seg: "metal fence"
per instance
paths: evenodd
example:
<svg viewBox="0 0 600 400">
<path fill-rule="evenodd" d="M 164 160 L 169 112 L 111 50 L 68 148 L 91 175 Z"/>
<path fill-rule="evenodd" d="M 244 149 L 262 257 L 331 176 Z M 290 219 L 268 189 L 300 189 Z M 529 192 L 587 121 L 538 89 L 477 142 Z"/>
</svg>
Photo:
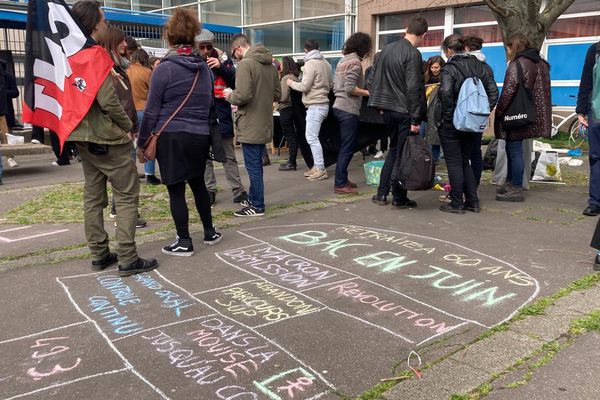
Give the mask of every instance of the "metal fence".
<svg viewBox="0 0 600 400">
<path fill-rule="evenodd" d="M 13 99 L 13 103 L 15 112 L 15 117 L 17 121 L 22 121 L 22 106 L 23 84 L 24 72 L 25 50 L 25 29 L 17 29 L 1 28 L 0 33 L 0 50 L 11 51 L 14 69 L 15 70 L 10 72 L 14 73 L 18 89 L 20 94 L 18 98 Z"/>
<path fill-rule="evenodd" d="M 13 103 L 15 111 L 15 117 L 17 121 L 22 121 L 22 103 L 24 72 L 25 50 L 25 37 L 26 33 L 25 29 L 17 29 L 0 27 L 0 50 L 11 51 L 14 65 L 14 74 L 20 94 L 18 98 L 13 99 Z M 163 38 L 163 27 L 159 26 L 150 26 L 131 24 L 127 24 L 116 22 L 111 22 L 111 25 L 119 28 L 125 31 L 127 35 L 135 38 L 138 43 L 143 46 L 164 48 L 167 45 Z M 215 35 L 215 46 L 224 50 L 228 50 L 229 43 L 234 34 L 233 33 L 213 32 Z"/>
</svg>

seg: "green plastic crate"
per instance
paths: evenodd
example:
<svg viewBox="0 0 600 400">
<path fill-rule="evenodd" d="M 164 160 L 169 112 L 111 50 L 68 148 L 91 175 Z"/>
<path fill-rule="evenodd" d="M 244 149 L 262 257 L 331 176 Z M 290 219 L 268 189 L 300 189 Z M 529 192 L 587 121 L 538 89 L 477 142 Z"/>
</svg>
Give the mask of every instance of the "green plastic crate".
<svg viewBox="0 0 600 400">
<path fill-rule="evenodd" d="M 384 164 L 384 160 L 374 160 L 364 164 L 364 169 L 366 180 L 366 185 L 378 186 L 379 184 L 381 171 Z"/>
</svg>

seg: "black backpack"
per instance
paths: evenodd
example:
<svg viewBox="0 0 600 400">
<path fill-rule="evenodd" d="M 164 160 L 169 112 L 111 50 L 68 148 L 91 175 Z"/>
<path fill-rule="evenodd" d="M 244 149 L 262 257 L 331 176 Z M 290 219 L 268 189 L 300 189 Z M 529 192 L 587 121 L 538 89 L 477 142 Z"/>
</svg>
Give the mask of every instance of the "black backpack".
<svg viewBox="0 0 600 400">
<path fill-rule="evenodd" d="M 392 176 L 392 183 L 403 189 L 413 191 L 428 190 L 432 188 L 434 184 L 435 166 L 433 155 L 425 141 L 419 134 L 408 136 L 403 145 L 400 158 L 396 160 Z"/>
</svg>

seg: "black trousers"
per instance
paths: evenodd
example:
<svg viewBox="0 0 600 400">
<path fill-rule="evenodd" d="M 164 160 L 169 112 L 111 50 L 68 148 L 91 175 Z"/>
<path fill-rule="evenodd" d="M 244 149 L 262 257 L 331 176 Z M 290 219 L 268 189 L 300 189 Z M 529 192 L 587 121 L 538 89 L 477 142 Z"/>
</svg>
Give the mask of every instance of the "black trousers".
<svg viewBox="0 0 600 400">
<path fill-rule="evenodd" d="M 474 173 L 477 187 L 479 186 L 482 174 L 483 168 L 483 159 L 481 150 L 482 134 L 472 133 L 474 139 L 472 151 L 470 158 L 472 168 Z"/>
<path fill-rule="evenodd" d="M 410 119 L 409 115 L 387 110 L 384 113 L 384 119 L 390 140 L 389 150 L 381 172 L 378 193 L 379 196 L 387 196 L 392 188 L 393 200 L 402 202 L 407 200 L 407 191 L 395 185 L 392 186 L 391 180 L 394 166 L 401 156 L 402 148 L 406 139 L 410 133 Z"/>
<path fill-rule="evenodd" d="M 293 117 L 296 134 L 296 141 L 301 152 L 304 160 L 308 168 L 312 168 L 314 165 L 314 161 L 311 150 L 310 146 L 306 140 L 305 134 L 306 126 L 306 110 L 303 108 L 301 113 L 297 107 L 292 107 L 293 111 Z"/>
<path fill-rule="evenodd" d="M 37 126 L 33 125 L 32 128 L 32 140 L 35 139 L 39 141 L 40 143 L 44 144 L 45 140 L 44 135 L 44 128 Z"/>
<path fill-rule="evenodd" d="M 440 139 L 443 150 L 451 187 L 450 196 L 451 204 L 454 208 L 463 206 L 465 202 L 471 204 L 479 202 L 477 194 L 477 185 L 475 175 L 471 166 L 470 160 L 474 146 L 477 141 L 476 136 L 479 134 L 457 131 L 452 124 L 443 123 L 439 130 Z"/>
<path fill-rule="evenodd" d="M 167 186 L 169 194 L 171 213 L 176 227 L 177 235 L 181 238 L 189 238 L 189 212 L 185 196 L 186 186 L 185 181 Z M 203 176 L 199 176 L 191 179 L 187 182 L 192 190 L 196 207 L 201 219 L 203 226 L 205 235 L 213 234 L 215 230 L 213 226 L 209 194 L 206 188 Z"/>
<path fill-rule="evenodd" d="M 53 152 L 57 159 L 57 163 L 60 165 L 70 165 L 70 156 L 75 143 L 72 142 L 65 142 L 62 153 L 60 150 L 60 145 L 58 135 L 54 132 L 50 130 L 50 139 Z"/>
<path fill-rule="evenodd" d="M 594 232 L 591 242 L 590 246 L 598 250 L 600 250 L 600 219 L 599 219 Z"/>
<path fill-rule="evenodd" d="M 294 112 L 292 107 L 287 107 L 280 110 L 280 122 L 281 128 L 287 142 L 289 155 L 288 160 L 288 164 L 296 166 L 296 161 L 298 149 L 297 136 L 295 127 L 294 116 Z"/>
</svg>

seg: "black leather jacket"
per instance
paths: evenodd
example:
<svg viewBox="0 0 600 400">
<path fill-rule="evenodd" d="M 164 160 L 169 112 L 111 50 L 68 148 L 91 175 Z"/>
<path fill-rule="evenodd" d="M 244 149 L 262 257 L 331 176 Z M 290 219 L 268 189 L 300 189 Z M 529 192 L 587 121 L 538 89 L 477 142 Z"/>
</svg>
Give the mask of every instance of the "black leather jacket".
<svg viewBox="0 0 600 400">
<path fill-rule="evenodd" d="M 493 72 L 490 66 L 486 63 L 479 61 L 475 56 L 467 54 L 457 54 L 452 56 L 442 69 L 441 76 L 441 85 L 439 91 L 442 113 L 442 119 L 443 123 L 452 123 L 457 101 L 461 87 L 467 77 L 476 77 L 481 80 L 485 88 L 488 98 L 490 106 L 490 110 L 494 108 L 498 100 L 498 88 L 493 76 Z"/>
<path fill-rule="evenodd" d="M 405 37 L 386 46 L 378 57 L 376 62 L 373 66 L 373 71 L 367 83 L 370 94 L 368 106 L 384 110 L 389 110 L 409 115 L 413 125 L 419 125 L 426 117 L 426 102 L 422 58 L 421 54 Z"/>
</svg>

